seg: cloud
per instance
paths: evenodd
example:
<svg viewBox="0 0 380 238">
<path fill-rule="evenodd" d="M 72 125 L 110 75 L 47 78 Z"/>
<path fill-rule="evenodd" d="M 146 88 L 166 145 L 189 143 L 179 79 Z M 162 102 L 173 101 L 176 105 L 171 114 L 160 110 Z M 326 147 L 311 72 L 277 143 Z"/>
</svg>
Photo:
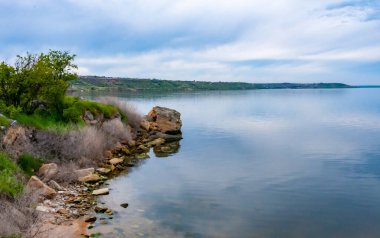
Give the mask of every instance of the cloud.
<svg viewBox="0 0 380 238">
<path fill-rule="evenodd" d="M 228 0 L 184 0 L 180 1 L 168 0 L 155 1 L 145 0 L 112 0 L 108 1 L 94 0 L 58 0 L 53 2 L 44 0 L 18 0 L 10 2 L 0 0 L 0 42 L 2 59 L 10 60 L 16 54 L 44 51 L 50 48 L 72 51 L 79 56 L 77 62 L 83 73 L 116 76 L 223 81 L 248 81 L 252 82 L 285 81 L 303 82 L 316 81 L 340 81 L 357 84 L 366 83 L 380 83 L 379 70 L 366 71 L 370 65 L 380 62 L 380 5 L 378 1 L 312 0 L 307 2 L 299 0 L 280 0 L 269 3 L 263 0 L 237 0 L 232 3 Z M 357 77 L 364 74 L 359 82 Z M 265 65 L 257 63 L 267 61 Z"/>
</svg>

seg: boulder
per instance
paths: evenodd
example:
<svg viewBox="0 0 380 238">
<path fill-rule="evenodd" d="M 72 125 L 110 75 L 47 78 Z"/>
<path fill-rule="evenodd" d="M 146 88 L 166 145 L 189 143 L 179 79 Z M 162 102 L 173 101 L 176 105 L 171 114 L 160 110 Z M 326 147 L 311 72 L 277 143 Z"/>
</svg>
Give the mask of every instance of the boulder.
<svg viewBox="0 0 380 238">
<path fill-rule="evenodd" d="M 32 176 L 28 182 L 26 187 L 28 192 L 37 193 L 42 196 L 47 198 L 51 198 L 55 196 L 56 195 L 56 191 L 48 186 L 44 183 L 37 177 L 36 176 Z"/>
<path fill-rule="evenodd" d="M 176 134 L 180 133 L 180 128 L 181 130 L 182 123 L 180 118 L 181 114 L 177 111 L 176 110 L 163 107 L 155 106 L 149 113 L 147 117 L 147 121 L 150 121 L 150 129 L 155 128 L 155 129 L 164 133 L 171 134 Z"/>
<path fill-rule="evenodd" d="M 103 188 L 95 190 L 92 192 L 92 195 L 105 195 L 109 194 L 109 189 L 107 188 Z"/>
<path fill-rule="evenodd" d="M 47 181 L 51 180 L 58 172 L 58 165 L 54 163 L 50 163 L 48 164 L 43 164 L 40 168 L 38 172 L 38 174 L 42 179 L 42 180 L 46 182 Z"/>
<path fill-rule="evenodd" d="M 92 174 L 96 171 L 95 170 L 94 168 L 85 168 L 87 169 L 82 169 L 74 171 L 74 172 L 78 178 L 87 176 Z"/>
</svg>

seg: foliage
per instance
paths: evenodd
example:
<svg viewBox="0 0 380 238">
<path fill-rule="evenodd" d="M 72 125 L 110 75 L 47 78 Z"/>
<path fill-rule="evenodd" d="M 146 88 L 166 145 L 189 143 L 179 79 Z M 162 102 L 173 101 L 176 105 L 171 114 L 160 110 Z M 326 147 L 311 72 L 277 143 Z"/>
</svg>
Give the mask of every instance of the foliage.
<svg viewBox="0 0 380 238">
<path fill-rule="evenodd" d="M 34 172 L 38 170 L 43 163 L 43 160 L 35 157 L 29 154 L 22 154 L 18 159 L 17 163 L 20 168 L 28 175 L 30 176 L 34 174 Z"/>
<path fill-rule="evenodd" d="M 21 109 L 24 113 L 31 114 L 36 110 L 40 102 L 44 102 L 48 105 L 48 109 L 54 114 L 58 115 L 62 114 L 62 104 L 65 93 L 69 85 L 69 81 L 76 79 L 77 75 L 71 71 L 78 67 L 72 63 L 75 57 L 67 52 L 56 51 L 50 50 L 48 54 L 42 53 L 38 55 L 27 53 L 27 56 L 18 56 L 14 67 L 10 66 L 3 62 L 0 65 L 0 99 L 6 108 L 14 106 L 13 111 Z"/>
<path fill-rule="evenodd" d="M 0 126 L 8 127 L 10 124 L 10 120 L 2 115 L 0 115 Z"/>
<path fill-rule="evenodd" d="M 14 197 L 23 191 L 23 184 L 16 176 L 17 172 L 18 174 L 18 169 L 16 165 L 8 158 L 6 154 L 2 153 L 0 153 L 0 193 L 1 193 Z"/>
</svg>

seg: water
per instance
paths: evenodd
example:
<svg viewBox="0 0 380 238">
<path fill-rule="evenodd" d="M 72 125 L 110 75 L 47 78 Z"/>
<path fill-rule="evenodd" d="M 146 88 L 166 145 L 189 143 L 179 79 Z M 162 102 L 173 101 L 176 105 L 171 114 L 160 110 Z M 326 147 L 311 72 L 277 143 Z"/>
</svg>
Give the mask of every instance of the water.
<svg viewBox="0 0 380 238">
<path fill-rule="evenodd" d="M 277 90 L 210 92 L 163 95 L 117 95 L 123 99 L 133 103 L 145 114 L 156 104 L 176 109 L 182 113 L 184 138 L 181 142 L 179 152 L 168 157 L 158 158 L 151 152 L 151 157 L 127 173 L 110 181 L 111 194 L 99 200 L 116 212 L 112 220 L 107 220 L 107 225 L 97 224 L 91 232 L 102 232 L 105 237 L 380 237 L 380 89 L 332 89 L 328 90 Z M 130 203 L 126 210 L 119 205 L 125 202 Z"/>
</svg>

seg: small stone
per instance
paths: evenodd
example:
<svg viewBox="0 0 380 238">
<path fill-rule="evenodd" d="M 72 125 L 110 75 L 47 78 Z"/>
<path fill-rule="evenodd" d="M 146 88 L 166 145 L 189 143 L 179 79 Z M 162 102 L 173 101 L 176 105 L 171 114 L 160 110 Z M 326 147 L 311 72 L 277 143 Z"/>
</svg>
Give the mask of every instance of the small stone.
<svg viewBox="0 0 380 238">
<path fill-rule="evenodd" d="M 124 208 L 126 208 L 130 205 L 127 203 L 122 203 L 120 206 Z"/>
<path fill-rule="evenodd" d="M 96 213 L 103 213 L 107 211 L 108 209 L 108 208 L 100 206 L 96 206 L 94 210 L 95 210 Z"/>
<path fill-rule="evenodd" d="M 64 215 L 68 215 L 69 214 L 68 210 L 64 209 L 65 208 L 60 208 L 60 210 L 59 208 L 57 212 L 60 214 Z"/>
<path fill-rule="evenodd" d="M 96 221 L 98 219 L 94 216 L 89 216 L 85 218 L 85 222 L 90 223 L 92 223 Z"/>
<path fill-rule="evenodd" d="M 102 180 L 100 176 L 96 174 L 92 174 L 82 177 L 80 177 L 79 176 L 78 181 L 83 182 L 94 183 L 99 181 Z"/>
<path fill-rule="evenodd" d="M 105 168 L 98 168 L 96 171 L 101 174 L 105 175 L 110 173 L 111 171 L 111 169 Z"/>
<path fill-rule="evenodd" d="M 93 195 L 105 195 L 109 194 L 109 188 L 101 188 L 103 189 L 98 189 L 93 191 L 92 194 Z"/>
<path fill-rule="evenodd" d="M 109 159 L 109 163 L 112 165 L 116 165 L 122 163 L 124 160 L 121 158 L 114 158 L 110 160 Z"/>
<path fill-rule="evenodd" d="M 146 153 L 141 153 L 143 154 L 139 154 L 135 156 L 137 159 L 146 159 L 151 157 Z"/>
</svg>

